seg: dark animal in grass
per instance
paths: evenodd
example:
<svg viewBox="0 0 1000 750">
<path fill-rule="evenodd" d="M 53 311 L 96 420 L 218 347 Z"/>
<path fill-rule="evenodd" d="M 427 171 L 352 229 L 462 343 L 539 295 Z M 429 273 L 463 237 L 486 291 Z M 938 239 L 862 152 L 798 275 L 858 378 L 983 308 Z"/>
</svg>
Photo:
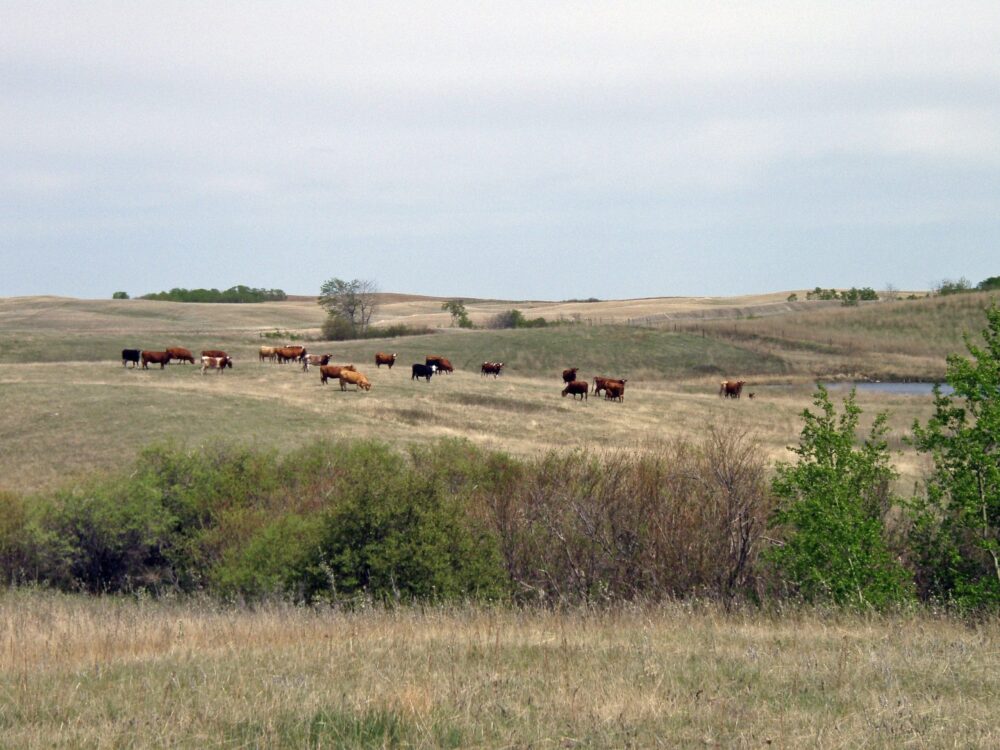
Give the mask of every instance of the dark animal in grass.
<svg viewBox="0 0 1000 750">
<path fill-rule="evenodd" d="M 562 396 L 564 397 L 568 394 L 573 394 L 574 400 L 578 394 L 581 398 L 581 400 L 586 400 L 591 386 L 585 381 L 570 381 L 562 391 Z"/>
</svg>

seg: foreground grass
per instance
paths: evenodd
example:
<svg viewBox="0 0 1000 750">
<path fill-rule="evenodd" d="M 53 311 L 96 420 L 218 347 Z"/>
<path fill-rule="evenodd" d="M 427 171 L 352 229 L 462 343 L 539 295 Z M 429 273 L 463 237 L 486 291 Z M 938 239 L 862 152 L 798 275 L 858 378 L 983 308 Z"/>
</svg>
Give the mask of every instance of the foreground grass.
<svg viewBox="0 0 1000 750">
<path fill-rule="evenodd" d="M 12 590 L 0 596 L 0 742 L 6 747 L 706 747 L 996 747 L 1000 738 L 995 712 L 1000 683 L 997 621 L 974 626 L 922 613 L 881 618 L 809 611 L 774 617 L 755 612 L 727 614 L 716 606 L 675 605 L 604 612 L 515 611 L 473 608 L 336 611 L 275 605 L 254 609 L 200 603 L 81 597 Z"/>
</svg>

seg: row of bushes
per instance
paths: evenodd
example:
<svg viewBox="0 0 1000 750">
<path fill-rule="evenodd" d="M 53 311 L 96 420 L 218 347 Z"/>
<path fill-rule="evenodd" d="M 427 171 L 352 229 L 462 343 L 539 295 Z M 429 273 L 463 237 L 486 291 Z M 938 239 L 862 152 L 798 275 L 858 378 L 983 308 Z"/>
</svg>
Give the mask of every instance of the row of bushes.
<svg viewBox="0 0 1000 750">
<path fill-rule="evenodd" d="M 163 445 L 146 449 L 126 475 L 105 477 L 42 498 L 0 494 L 0 572 L 10 582 L 40 582 L 63 589 L 102 592 L 133 590 L 206 590 L 228 597 L 288 596 L 301 601 L 338 600 L 362 595 L 385 599 L 618 599 L 705 594 L 729 595 L 755 590 L 758 545 L 771 504 L 761 452 L 746 435 L 713 431 L 703 443 L 672 442 L 653 455 L 560 453 L 523 461 L 499 452 L 485 452 L 464 441 L 447 440 L 403 454 L 377 442 L 320 443 L 286 455 L 234 446 L 198 451 Z"/>
</svg>

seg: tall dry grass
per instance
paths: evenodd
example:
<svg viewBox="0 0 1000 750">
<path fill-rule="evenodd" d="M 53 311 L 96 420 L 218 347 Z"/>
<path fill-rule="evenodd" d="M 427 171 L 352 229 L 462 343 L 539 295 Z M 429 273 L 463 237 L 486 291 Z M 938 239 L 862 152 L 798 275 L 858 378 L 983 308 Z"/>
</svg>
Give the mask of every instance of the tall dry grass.
<svg viewBox="0 0 1000 750">
<path fill-rule="evenodd" d="M 780 613 L 731 612 L 695 603 L 598 611 L 498 610 L 471 608 L 336 611 L 272 605 L 251 609 L 206 603 L 79 597 L 21 590 L 0 594 L 0 745 L 19 748 L 482 747 L 734 747 L 898 748 L 996 747 L 1000 739 L 995 707 L 1000 685 L 997 621 L 969 625 L 924 612 L 865 618 L 815 610 Z"/>
</svg>

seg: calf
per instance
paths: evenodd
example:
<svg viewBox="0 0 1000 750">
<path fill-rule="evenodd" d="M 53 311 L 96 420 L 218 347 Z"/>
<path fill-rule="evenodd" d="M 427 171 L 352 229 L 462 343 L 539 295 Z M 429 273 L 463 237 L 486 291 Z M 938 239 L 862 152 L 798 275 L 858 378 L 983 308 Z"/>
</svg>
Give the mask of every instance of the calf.
<svg viewBox="0 0 1000 750">
<path fill-rule="evenodd" d="M 141 355 L 141 351 L 136 349 L 123 349 L 121 354 L 123 367 L 127 366 L 128 361 L 132 363 L 133 368 L 138 367 L 140 362 Z"/>
<path fill-rule="evenodd" d="M 605 395 L 605 399 L 608 400 L 623 402 L 624 396 L 624 383 L 609 382 L 604 384 Z"/>
<path fill-rule="evenodd" d="M 339 380 L 342 391 L 346 389 L 346 384 L 353 384 L 357 386 L 357 390 L 362 390 L 369 391 L 372 387 L 366 376 L 359 372 L 351 370 L 342 369 L 340 375 Z"/>
<path fill-rule="evenodd" d="M 572 394 L 575 400 L 577 395 L 581 395 L 581 400 L 586 400 L 591 386 L 585 381 L 572 381 L 567 383 L 561 394 L 564 398 L 567 394 Z"/>
<path fill-rule="evenodd" d="M 331 365 L 324 365 L 320 366 L 321 385 L 325 385 L 329 379 L 339 379 L 342 371 L 347 370 L 354 371 L 356 367 L 352 364 L 343 366 Z"/>
<path fill-rule="evenodd" d="M 192 364 L 196 363 L 195 362 L 193 354 L 185 348 L 181 347 L 171 347 L 166 350 L 172 360 L 174 359 Z"/>
<path fill-rule="evenodd" d="M 169 363 L 171 356 L 167 351 L 151 351 L 143 350 L 141 353 L 141 357 L 142 369 L 148 369 L 148 363 L 160 364 L 162 370 L 165 366 L 165 364 Z"/>
<path fill-rule="evenodd" d="M 431 377 L 433 376 L 437 369 L 436 365 L 429 365 L 414 363 L 412 366 L 411 380 L 424 377 L 428 383 Z"/>
<path fill-rule="evenodd" d="M 226 356 L 220 357 L 202 356 L 201 361 L 201 369 L 202 375 L 205 375 L 208 369 L 218 369 L 220 376 L 226 367 L 232 368 L 232 361 L 230 357 Z"/>
<path fill-rule="evenodd" d="M 384 364 L 388 366 L 391 371 L 397 355 L 396 353 L 390 354 L 379 352 L 375 354 L 375 363 L 379 369 Z"/>
</svg>

